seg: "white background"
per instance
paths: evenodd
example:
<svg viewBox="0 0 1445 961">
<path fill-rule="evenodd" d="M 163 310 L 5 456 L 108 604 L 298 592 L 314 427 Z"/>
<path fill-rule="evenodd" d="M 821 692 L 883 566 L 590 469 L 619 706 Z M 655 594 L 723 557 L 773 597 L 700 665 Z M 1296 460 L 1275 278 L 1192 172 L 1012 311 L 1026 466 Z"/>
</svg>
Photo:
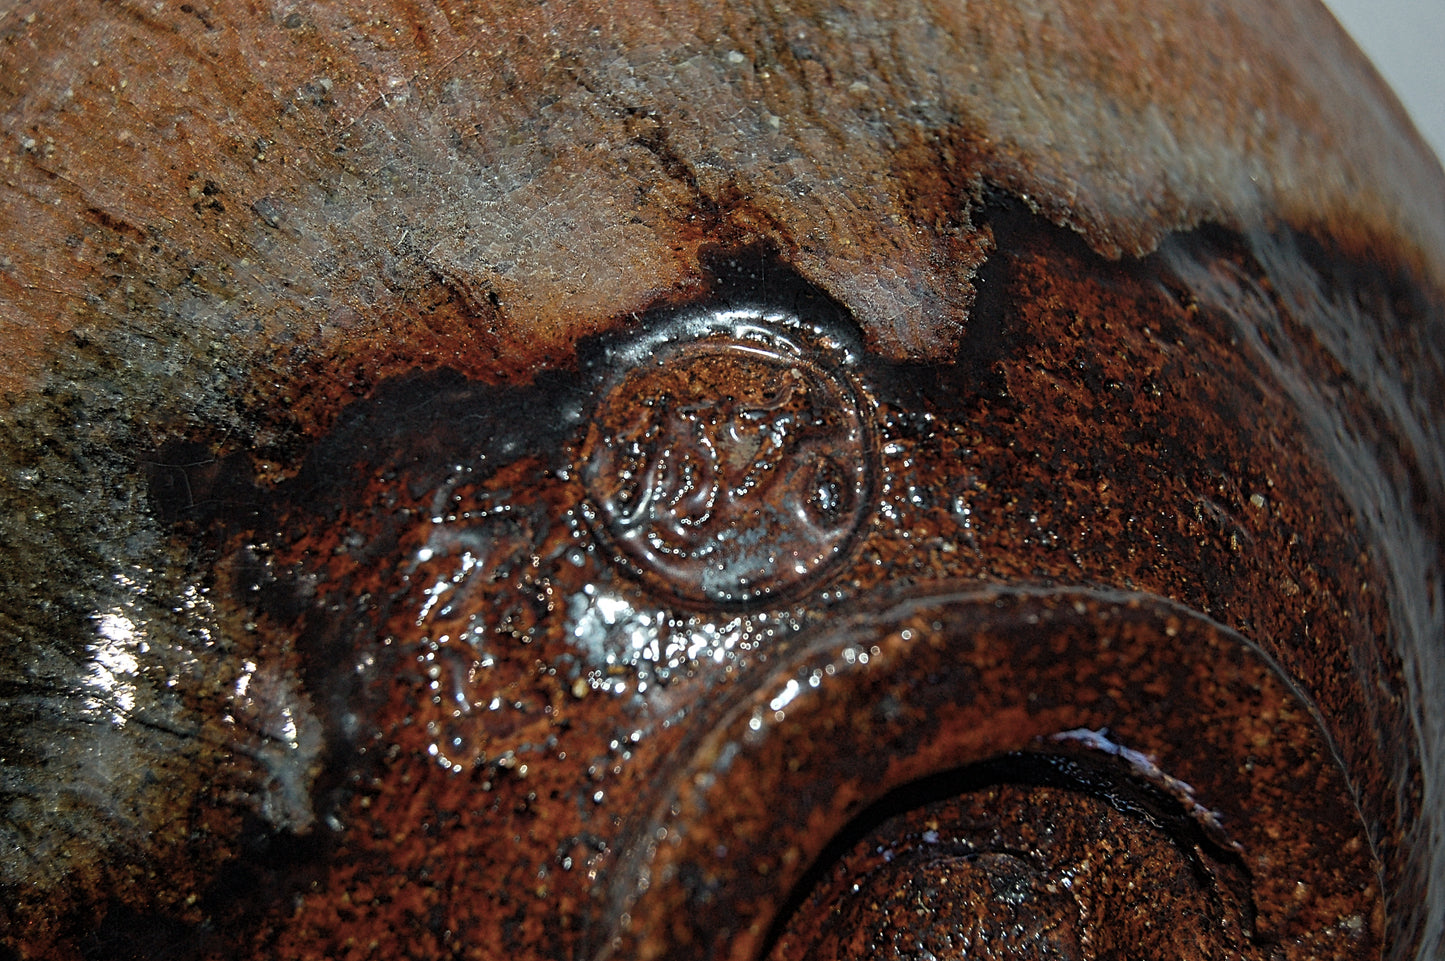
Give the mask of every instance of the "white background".
<svg viewBox="0 0 1445 961">
<path fill-rule="evenodd" d="M 1326 4 L 1352 35 L 1403 102 L 1421 133 L 1439 157 L 1445 157 L 1445 0 L 1325 0 Z"/>
</svg>

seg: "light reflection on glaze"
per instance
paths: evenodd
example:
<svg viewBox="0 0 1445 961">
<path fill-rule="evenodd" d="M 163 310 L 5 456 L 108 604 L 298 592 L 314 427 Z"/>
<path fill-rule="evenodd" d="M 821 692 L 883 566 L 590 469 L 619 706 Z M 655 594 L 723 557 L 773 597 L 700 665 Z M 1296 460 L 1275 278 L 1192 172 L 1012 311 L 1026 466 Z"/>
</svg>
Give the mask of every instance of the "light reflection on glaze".
<svg viewBox="0 0 1445 961">
<path fill-rule="evenodd" d="M 309 689 L 330 695 L 327 791 L 314 812 L 340 853 L 319 865 L 331 887 L 298 893 L 286 930 L 344 931 L 333 914 L 360 875 L 387 898 L 366 915 L 396 927 L 388 904 L 436 897 L 431 909 L 462 928 L 491 930 L 468 907 L 524 892 L 539 918 L 558 903 L 582 905 L 578 916 L 606 925 L 611 885 L 629 883 L 633 852 L 679 837 L 688 825 L 646 816 L 668 772 L 688 768 L 699 733 L 728 701 L 755 694 L 735 733 L 697 783 L 724 779 L 753 752 L 818 714 L 811 706 L 889 662 L 867 631 L 810 665 L 789 661 L 800 632 L 876 604 L 883 586 L 905 592 L 937 581 L 1124 581 L 1148 591 L 1194 589 L 1187 602 L 1240 620 L 1269 617 L 1271 609 L 1238 587 L 1260 567 L 1277 564 L 1280 520 L 1240 506 L 1265 488 L 1287 513 L 1289 471 L 1259 472 L 1233 445 L 1241 434 L 1233 420 L 1195 415 L 1148 385 L 1180 386 L 1168 358 L 1095 322 L 1117 314 L 1107 303 L 1051 341 L 1019 344 L 1008 360 L 919 371 L 863 357 L 854 371 L 878 440 L 878 504 L 836 578 L 792 605 L 788 588 L 727 609 L 687 599 L 634 565 L 616 565 L 598 534 L 597 498 L 585 481 L 587 420 L 568 414 L 657 338 L 718 337 L 711 323 L 650 325 L 652 333 L 580 353 L 580 369 L 516 393 L 444 376 L 377 388 L 390 399 L 359 407 L 351 440 L 323 441 L 329 457 L 281 492 L 273 526 L 240 542 L 262 570 L 237 585 L 264 598 L 253 613 L 268 651 L 286 653 L 289 639 L 323 633 L 298 659 Z M 1033 665 L 1024 680 L 980 682 L 957 660 L 931 672 L 910 659 L 894 692 L 856 690 L 832 726 L 783 760 L 808 765 L 807 751 L 852 743 L 867 786 L 934 724 L 938 711 L 914 718 L 912 702 L 945 686 L 952 701 L 1018 688 L 1048 696 L 1060 687 L 1035 682 L 1056 660 Z M 270 700 L 255 658 L 244 662 L 230 701 L 254 701 L 253 733 L 265 732 L 279 757 L 298 754 L 304 728 L 274 678 Z M 1198 441 L 1215 459 L 1162 476 L 1135 477 L 1129 430 L 1091 443 L 1087 427 L 1119 423 L 1162 449 Z M 717 827 L 776 804 L 778 797 L 709 798 Z M 846 781 L 815 771 L 790 794 L 847 790 Z M 1102 711 L 1040 732 L 1111 723 Z M 488 863 L 488 872 L 450 876 L 446 863 Z M 991 727 L 993 719 L 956 729 L 960 739 Z M 741 842 L 725 831 L 718 845 L 739 856 Z M 377 435 L 389 431 L 395 446 L 378 453 Z M 505 857 L 478 850 L 501 840 Z M 295 624 L 273 613 L 301 610 Z M 1092 364 L 1085 343 L 1109 362 Z M 1150 317 L 1170 306 L 1147 302 Z"/>
<path fill-rule="evenodd" d="M 138 637 L 138 626 L 118 607 L 94 617 L 99 641 L 86 645 L 92 657 L 89 671 L 84 682 L 94 693 L 87 703 L 93 711 L 109 713 L 109 722 L 119 728 L 124 726 L 135 707 L 137 690 L 133 677 L 140 669 L 140 664 L 131 648 L 138 648 L 142 654 L 148 645 Z"/>
<path fill-rule="evenodd" d="M 758 312 L 735 310 L 718 313 L 684 339 L 643 338 L 648 350 L 631 349 L 636 362 L 608 385 L 585 442 L 583 473 L 599 535 L 653 588 L 695 605 L 737 605 L 795 591 L 837 563 L 872 508 L 872 430 L 846 375 L 822 347 L 805 351 L 792 330 L 762 323 Z"/>
</svg>

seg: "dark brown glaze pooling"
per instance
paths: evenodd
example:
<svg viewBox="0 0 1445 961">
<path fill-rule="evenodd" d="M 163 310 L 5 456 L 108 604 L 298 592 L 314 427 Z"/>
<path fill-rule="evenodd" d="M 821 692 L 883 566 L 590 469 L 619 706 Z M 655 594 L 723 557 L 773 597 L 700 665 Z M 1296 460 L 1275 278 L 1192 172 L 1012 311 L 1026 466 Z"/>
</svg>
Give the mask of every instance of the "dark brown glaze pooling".
<svg viewBox="0 0 1445 961">
<path fill-rule="evenodd" d="M 920 7 L 909 18 L 870 10 L 330 7 L 305 13 L 117 6 L 1 21 L 5 118 L 21 139 L 4 161 L 0 317 L 26 331 L 2 377 L 5 579 L 0 582 L 0 938 L 6 951 L 40 957 L 745 957 L 790 952 L 817 918 L 810 885 L 866 868 L 829 845 L 874 827 L 878 799 L 932 801 L 927 785 L 962 785 L 950 818 L 984 797 L 1013 799 L 998 828 L 1030 850 L 983 851 L 928 929 L 945 937 L 1024 921 L 1073 944 L 1152 944 L 1122 868 L 1067 899 L 1048 888 L 1123 835 L 1221 940 L 1198 951 L 1259 957 L 1431 957 L 1445 930 L 1440 890 L 1442 343 L 1439 167 L 1391 125 L 1392 105 L 1314 6 Z M 663 527 L 609 523 L 608 502 L 640 509 L 623 470 L 666 479 L 665 452 L 691 441 L 737 441 L 716 463 L 785 465 L 790 520 L 749 526 L 757 472 L 732 499 L 736 523 L 707 531 L 708 456 L 685 461 L 682 486 L 650 483 L 676 509 L 661 519 L 705 533 L 751 530 L 797 577 L 748 571 L 703 588 L 697 568 L 619 547 Z M 760 365 L 724 324 L 688 331 L 678 318 L 767 314 Z M 1055 849 L 1026 822 L 1068 816 L 1079 832 Z M 775 458 L 785 417 L 811 438 L 802 458 Z M 881 899 L 906 898 L 928 871 L 869 882 Z M 1074 914 L 1101 905 L 1122 924 L 1096 935 Z M 630 397 L 682 416 L 629 418 Z M 724 409 L 748 415 L 761 432 L 733 431 Z M 800 374 L 785 402 L 765 381 Z M 596 452 L 623 441 L 637 456 L 613 461 Z"/>
<path fill-rule="evenodd" d="M 436 373 L 390 382 L 344 412 L 290 481 L 240 480 L 244 455 L 216 473 L 179 466 L 153 473 L 153 495 L 212 582 L 222 630 L 251 640 L 266 663 L 289 665 L 309 693 L 327 751 L 310 784 L 315 823 L 302 831 L 255 823 L 241 832 L 178 940 L 213 931 L 203 957 L 253 952 L 334 956 L 362 936 L 393 958 L 501 950 L 519 956 L 734 956 L 735 942 L 757 948 L 794 882 L 862 805 L 917 779 L 1017 750 L 1060 751 L 1050 734 L 1098 730 L 1196 792 L 1180 810 L 1215 827 L 1245 877 L 1249 957 L 1355 957 L 1383 947 L 1407 957 L 1416 851 L 1405 840 L 1416 798 L 1408 736 L 1377 698 L 1400 666 L 1379 642 L 1378 572 L 1330 474 L 1262 363 L 1234 347 L 1246 318 L 1201 305 L 1182 286 L 1179 264 L 1263 280 L 1248 253 L 1223 234 L 1180 239 L 1169 255 L 1135 266 L 1105 262 L 1065 234 L 1003 204 L 989 218 L 997 241 L 970 339 L 951 365 L 899 364 L 869 353 L 843 353 L 871 424 L 877 490 L 870 517 L 843 559 L 800 597 L 703 606 L 627 564 L 613 564 L 594 527 L 587 438 L 632 343 L 673 323 L 671 308 L 582 350 L 583 366 L 509 389 Z M 776 295 L 799 326 L 846 347 L 852 335 L 838 306 L 757 253 L 718 257 L 702 304 L 732 310 L 741 294 Z M 762 712 L 761 763 L 783 765 L 669 813 L 668 798 L 709 778 L 750 698 L 775 703 L 792 680 L 797 702 Z M 939 613 L 974 626 L 911 639 L 870 616 L 938 596 Z M 826 676 L 815 708 L 807 680 L 856 649 L 875 663 Z M 1249 677 L 1204 705 L 1184 688 L 1244 670 Z M 994 618 L 1001 636 L 988 656 L 947 654 L 953 644 L 986 644 Z M 722 897 L 743 899 L 723 923 L 704 906 Z M 793 860 L 764 870 L 746 853 L 751 847 Z M 118 904 L 100 939 L 131 933 Z M 197 449 L 178 447 L 153 459 L 183 465 Z M 937 713 L 947 703 L 975 705 L 958 722 Z M 750 819 L 784 813 L 782 824 L 748 829 Z M 801 762 L 806 791 L 787 780 Z M 707 896 L 691 905 L 657 897 Z"/>
</svg>

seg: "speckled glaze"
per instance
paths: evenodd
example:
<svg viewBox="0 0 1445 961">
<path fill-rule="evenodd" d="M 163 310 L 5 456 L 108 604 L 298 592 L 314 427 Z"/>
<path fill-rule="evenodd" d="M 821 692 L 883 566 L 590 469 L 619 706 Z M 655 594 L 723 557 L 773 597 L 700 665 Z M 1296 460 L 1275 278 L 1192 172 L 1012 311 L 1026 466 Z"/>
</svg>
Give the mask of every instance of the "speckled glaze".
<svg viewBox="0 0 1445 961">
<path fill-rule="evenodd" d="M 0 958 L 798 959 L 844 957 L 1434 959 L 1445 943 L 1445 174 L 1323 9 L 1303 2 L 983 5 L 341 5 L 318 7 L 39 4 L 0 16 L 0 325 L 10 349 L 0 392 Z"/>
</svg>

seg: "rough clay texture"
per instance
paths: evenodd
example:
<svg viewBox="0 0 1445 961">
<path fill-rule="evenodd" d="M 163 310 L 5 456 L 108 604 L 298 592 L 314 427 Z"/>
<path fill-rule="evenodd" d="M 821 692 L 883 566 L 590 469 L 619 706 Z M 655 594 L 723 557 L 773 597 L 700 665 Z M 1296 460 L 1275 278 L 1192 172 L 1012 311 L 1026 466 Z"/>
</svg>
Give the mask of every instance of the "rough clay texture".
<svg viewBox="0 0 1445 961">
<path fill-rule="evenodd" d="M 971 334 L 954 362 L 929 366 L 858 353 L 847 371 L 867 400 L 877 501 L 842 563 L 805 597 L 727 610 L 687 603 L 616 561 L 586 519 L 585 435 L 622 351 L 586 344 L 587 364 L 514 388 L 438 373 L 390 381 L 342 412 L 289 478 L 277 483 L 248 449 L 206 434 L 147 456 L 150 514 L 191 559 L 178 584 L 203 584 L 211 610 L 192 617 L 232 646 L 205 654 L 216 694 L 185 680 L 203 717 L 249 712 L 242 734 L 201 741 L 239 754 L 241 763 L 203 757 L 140 813 L 191 837 L 177 855 L 199 876 L 155 892 L 144 873 L 175 878 L 166 849 L 135 863 L 138 878 L 86 874 L 85 849 L 71 844 L 73 871 L 101 888 L 100 944 L 191 944 L 202 956 L 379 957 L 576 957 L 611 956 L 746 957 L 795 877 L 852 813 L 883 790 L 1068 729 L 1105 730 L 1193 787 L 1248 867 L 1255 955 L 1304 959 L 1427 956 L 1438 913 L 1430 801 L 1440 757 L 1411 727 L 1439 724 L 1414 685 L 1439 683 L 1432 614 L 1400 591 L 1439 579 L 1428 502 L 1414 514 L 1387 507 L 1394 476 L 1419 476 L 1417 465 L 1347 466 L 1317 438 L 1279 378 L 1280 356 L 1238 349 L 1252 337 L 1304 352 L 1289 311 L 1269 303 L 1262 266 L 1226 236 L 1181 238 L 1145 264 L 1111 263 L 1012 204 L 986 211 L 1000 248 L 982 274 Z M 27 908 L 36 945 L 86 943 L 90 891 L 75 883 Z M 1378 407 L 1318 352 L 1295 359 L 1337 390 L 1335 418 L 1398 452 Z M 244 762 L 254 727 L 283 744 L 284 710 L 327 744 L 327 755 L 266 764 Z M 965 585 L 968 598 L 874 628 L 866 618 L 889 598 Z M 839 325 L 838 309 L 771 264 L 770 294 Z M 1219 623 L 1259 644 L 1320 712 L 1324 733 L 1268 664 Z M 287 776 L 303 782 L 306 823 L 283 817 Z M 1389 318 L 1372 277 L 1350 295 Z M 725 898 L 738 906 L 731 929 L 704 907 Z M 1383 531 L 1353 515 L 1376 497 Z M 1368 484 L 1343 493 L 1332 479 L 1349 469 Z M 226 671 L 246 679 L 245 696 L 227 696 Z M 835 637 L 825 628 L 856 614 L 863 621 Z M 178 819 L 174 799 L 191 799 L 201 813 Z M 276 679 L 302 677 L 309 703 Z M 703 302 L 726 298 L 727 284 L 712 283 Z M 1010 614 L 1010 588 L 1033 590 Z"/>
<path fill-rule="evenodd" d="M 362 5 L 307 8 L 23 4 L 0 21 L 6 292 L 0 317 L 12 355 L 0 386 L 11 391 L 42 371 L 59 333 L 99 322 L 153 335 L 164 317 L 193 353 L 213 342 L 269 371 L 289 373 L 298 358 L 394 335 L 421 355 L 448 352 L 399 307 L 438 282 L 452 289 L 502 370 L 520 345 L 542 355 L 566 354 L 571 338 L 690 283 L 699 245 L 749 238 L 772 240 L 805 275 L 851 307 L 875 346 L 892 354 L 941 356 L 965 322 L 970 276 L 988 242 L 969 230 L 969 192 L 984 178 L 1010 188 L 1108 254 L 1149 250 L 1167 230 L 1206 221 L 1241 227 L 1277 215 L 1296 225 L 1321 223 L 1357 246 L 1382 239 L 1437 283 L 1445 282 L 1436 252 L 1445 246 L 1445 182 L 1399 109 L 1321 6 L 1221 3 L 1159 4 L 688 5 Z"/>
<path fill-rule="evenodd" d="M 1304 3 L 852 7 L 318 6 L 33 3 L 0 16 L 0 332 L 9 354 L 0 376 L 0 676 L 1 942 L 24 955 L 105 957 L 185 948 L 203 956 L 386 957 L 585 955 L 606 949 L 618 904 L 645 903 L 646 835 L 696 718 L 767 670 L 770 645 L 882 591 L 967 582 L 1139 593 L 1179 603 L 1262 647 L 1318 709 L 1359 811 L 1330 830 L 1367 837 L 1384 889 L 1301 888 L 1259 866 L 1256 906 L 1320 957 L 1379 942 L 1388 958 L 1429 957 L 1444 945 L 1445 615 L 1442 604 L 1445 177 L 1324 10 Z M 657 324 L 655 309 L 716 298 L 729 283 L 857 321 L 856 376 L 877 421 L 878 503 L 829 581 L 789 608 L 719 612 L 661 601 L 592 543 L 576 461 L 599 382 L 581 374 L 600 341 Z M 1320 824 L 1340 812 L 1338 772 L 1318 749 L 1288 775 L 1257 774 L 1279 796 L 1296 782 L 1319 784 Z M 1279 801 L 1276 843 L 1330 874 L 1300 809 Z M 882 785 L 865 770 L 815 785 L 835 811 Z M 874 745 L 917 746 L 919 727 L 881 710 Z M 660 928 L 634 935 L 659 957 L 706 933 Z M 645 616 L 660 655 L 619 633 Z M 1167 748 L 1166 726 L 1144 727 L 1138 743 Z M 754 272 L 717 281 L 738 250 Z M 925 774 L 900 750 L 896 779 Z"/>
</svg>

